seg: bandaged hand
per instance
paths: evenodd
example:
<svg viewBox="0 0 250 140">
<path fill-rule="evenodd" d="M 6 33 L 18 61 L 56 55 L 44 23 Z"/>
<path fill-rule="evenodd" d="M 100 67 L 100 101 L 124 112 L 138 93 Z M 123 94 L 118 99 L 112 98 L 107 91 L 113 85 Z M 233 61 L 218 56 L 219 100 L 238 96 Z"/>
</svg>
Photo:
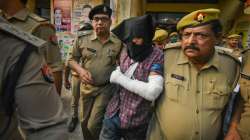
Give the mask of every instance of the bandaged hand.
<svg viewBox="0 0 250 140">
<path fill-rule="evenodd" d="M 119 65 L 116 69 L 117 70 L 114 70 L 111 74 L 110 79 L 110 83 L 114 83 L 119 84 L 119 78 L 120 80 L 121 76 L 124 76 L 120 69 Z"/>
<path fill-rule="evenodd" d="M 129 91 L 142 97 L 146 99 L 146 100 L 153 101 L 158 98 L 163 89 L 163 77 L 160 75 L 149 75 L 148 80 L 148 82 L 136 80 L 137 79 L 131 79 L 121 72 L 120 67 L 117 67 L 117 69 L 111 73 L 110 82 L 118 84 Z"/>
</svg>

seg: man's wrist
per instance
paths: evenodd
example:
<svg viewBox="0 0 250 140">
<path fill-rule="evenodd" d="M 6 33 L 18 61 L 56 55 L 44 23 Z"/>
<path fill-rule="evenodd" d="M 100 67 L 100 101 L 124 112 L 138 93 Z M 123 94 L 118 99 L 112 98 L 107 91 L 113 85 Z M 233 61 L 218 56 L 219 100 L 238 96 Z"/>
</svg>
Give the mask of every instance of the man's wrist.
<svg viewBox="0 0 250 140">
<path fill-rule="evenodd" d="M 231 122 L 230 127 L 230 128 L 235 129 L 237 128 L 238 124 L 237 122 Z"/>
</svg>

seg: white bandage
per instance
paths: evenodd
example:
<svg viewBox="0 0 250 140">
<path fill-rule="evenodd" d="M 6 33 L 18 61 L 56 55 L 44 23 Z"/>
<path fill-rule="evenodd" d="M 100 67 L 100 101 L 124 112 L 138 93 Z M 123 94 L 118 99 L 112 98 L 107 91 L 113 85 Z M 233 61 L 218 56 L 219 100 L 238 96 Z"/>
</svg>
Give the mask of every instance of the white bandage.
<svg viewBox="0 0 250 140">
<path fill-rule="evenodd" d="M 110 81 L 111 83 L 115 83 L 120 85 L 126 89 L 146 99 L 146 100 L 153 101 L 159 96 L 163 89 L 163 77 L 160 75 L 150 75 L 148 78 L 148 82 L 145 82 L 131 79 L 127 77 L 123 74 L 121 73 L 120 69 L 117 69 L 111 73 Z"/>
</svg>

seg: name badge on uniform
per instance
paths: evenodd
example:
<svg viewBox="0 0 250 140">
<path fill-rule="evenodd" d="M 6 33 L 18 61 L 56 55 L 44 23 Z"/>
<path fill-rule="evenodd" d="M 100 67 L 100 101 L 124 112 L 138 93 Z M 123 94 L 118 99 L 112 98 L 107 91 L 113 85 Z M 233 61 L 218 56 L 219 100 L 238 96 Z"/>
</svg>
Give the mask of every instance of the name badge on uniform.
<svg viewBox="0 0 250 140">
<path fill-rule="evenodd" d="M 93 53 L 96 53 L 96 50 L 91 48 L 87 48 L 87 50 Z"/>
<path fill-rule="evenodd" d="M 250 80 L 250 76 L 246 74 L 242 73 L 241 72 L 241 77 L 245 79 Z"/>
<path fill-rule="evenodd" d="M 176 79 L 179 80 L 184 81 L 186 79 L 184 77 L 176 74 L 171 74 L 171 77 Z"/>
</svg>

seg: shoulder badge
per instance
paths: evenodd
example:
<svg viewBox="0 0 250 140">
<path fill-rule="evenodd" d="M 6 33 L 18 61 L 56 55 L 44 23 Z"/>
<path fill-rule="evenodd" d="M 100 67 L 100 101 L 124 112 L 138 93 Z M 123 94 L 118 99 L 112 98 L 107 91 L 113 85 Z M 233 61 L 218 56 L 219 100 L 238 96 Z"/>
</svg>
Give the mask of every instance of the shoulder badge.
<svg viewBox="0 0 250 140">
<path fill-rule="evenodd" d="M 41 69 L 42 74 L 45 80 L 46 81 L 50 83 L 54 83 L 54 79 L 52 73 L 52 71 L 47 64 L 44 64 Z"/>
<path fill-rule="evenodd" d="M 165 45 L 163 49 L 165 50 L 173 48 L 177 48 L 175 49 L 181 48 L 181 42 L 178 42 L 174 43 L 169 43 Z"/>
<path fill-rule="evenodd" d="M 25 32 L 10 24 L 4 23 L 0 23 L 0 30 L 2 30 L 15 36 L 18 38 L 20 38 L 20 39 L 29 43 L 37 47 L 40 47 L 45 45 L 46 43 L 45 41 L 38 38 L 30 34 Z"/>
<path fill-rule="evenodd" d="M 30 13 L 29 16 L 30 17 L 35 20 L 39 22 L 41 22 L 48 21 L 48 20 L 37 15 L 33 13 Z"/>
<path fill-rule="evenodd" d="M 52 44 L 57 45 L 58 45 L 58 40 L 56 35 L 55 34 L 50 36 L 49 35 L 49 40 Z"/>
</svg>

